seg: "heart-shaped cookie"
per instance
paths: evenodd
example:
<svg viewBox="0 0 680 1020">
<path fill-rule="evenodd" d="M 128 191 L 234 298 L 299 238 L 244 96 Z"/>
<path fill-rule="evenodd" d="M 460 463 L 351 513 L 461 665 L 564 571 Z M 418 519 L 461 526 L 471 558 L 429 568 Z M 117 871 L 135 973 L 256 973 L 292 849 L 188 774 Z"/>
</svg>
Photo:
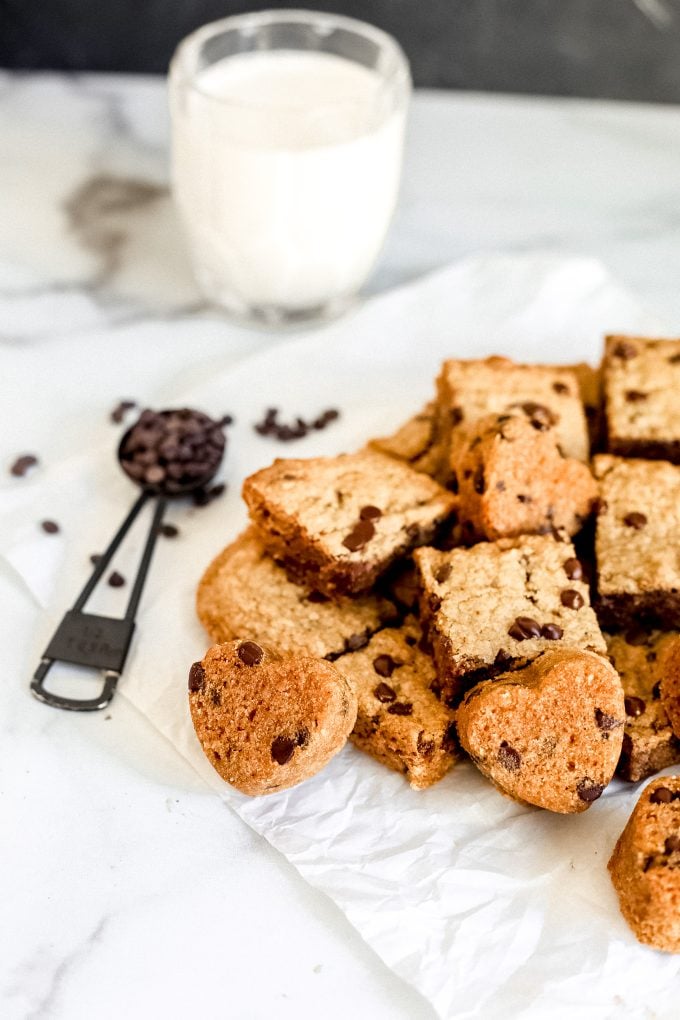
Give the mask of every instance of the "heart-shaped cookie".
<svg viewBox="0 0 680 1020">
<path fill-rule="evenodd" d="M 559 813 L 573 813 L 585 810 L 599 797 L 612 778 L 620 754 L 625 716 L 623 689 L 618 674 L 606 659 L 594 653 L 569 648 L 545 652 L 523 669 L 501 675 L 495 680 L 482 682 L 470 691 L 458 710 L 457 721 L 460 742 L 482 772 L 503 792 L 518 800 Z"/>
<path fill-rule="evenodd" d="M 357 697 L 340 671 L 328 661 L 307 656 L 281 657 L 252 641 L 235 641 L 212 646 L 201 662 L 193 663 L 189 675 L 189 701 L 193 723 L 204 753 L 221 777 L 242 792 L 253 796 L 275 792 L 298 784 L 319 772 L 346 743 L 355 723 L 357 712 Z"/>
</svg>

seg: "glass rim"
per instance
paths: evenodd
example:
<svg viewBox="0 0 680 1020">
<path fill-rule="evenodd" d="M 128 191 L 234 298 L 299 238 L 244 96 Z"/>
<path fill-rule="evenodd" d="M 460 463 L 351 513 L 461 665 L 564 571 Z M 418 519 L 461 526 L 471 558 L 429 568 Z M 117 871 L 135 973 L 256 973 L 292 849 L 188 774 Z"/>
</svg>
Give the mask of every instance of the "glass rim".
<svg viewBox="0 0 680 1020">
<path fill-rule="evenodd" d="M 401 85 L 408 89 L 411 84 L 410 66 L 407 57 L 398 41 L 387 32 L 367 22 L 347 16 L 312 10 L 290 8 L 286 9 L 267 9 L 224 17 L 201 26 L 183 38 L 176 47 L 169 65 L 169 80 L 171 84 L 178 83 L 192 89 L 205 99 L 220 105 L 239 109 L 271 113 L 272 107 L 260 102 L 248 102 L 218 96 L 197 86 L 195 74 L 180 71 L 182 62 L 190 51 L 198 51 L 203 43 L 226 29 L 249 27 L 255 32 L 262 27 L 276 23 L 289 24 L 296 23 L 326 27 L 329 32 L 334 28 L 340 28 L 374 42 L 378 48 L 393 55 L 395 67 L 386 75 L 377 71 L 382 81 L 376 95 L 382 94 L 386 89 Z M 349 99 L 327 100 L 315 104 L 315 109 L 365 105 L 364 99 Z M 308 105 L 301 103 L 276 107 L 277 112 L 306 112 Z M 300 48 L 300 52 L 323 52 L 327 51 Z M 266 50 L 253 50 L 244 52 L 266 52 Z M 343 58 L 363 66 L 350 58 Z"/>
</svg>

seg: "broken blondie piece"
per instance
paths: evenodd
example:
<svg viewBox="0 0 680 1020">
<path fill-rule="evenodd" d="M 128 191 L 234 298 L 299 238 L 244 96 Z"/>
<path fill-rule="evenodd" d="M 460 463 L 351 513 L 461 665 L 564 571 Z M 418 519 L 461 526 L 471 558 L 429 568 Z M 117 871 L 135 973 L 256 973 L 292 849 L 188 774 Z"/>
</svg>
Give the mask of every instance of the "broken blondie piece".
<svg viewBox="0 0 680 1020">
<path fill-rule="evenodd" d="M 430 640 L 437 669 L 437 692 L 446 703 L 455 705 L 467 688 L 480 681 L 532 660 L 541 652 L 559 645 L 606 654 L 606 646 L 589 599 L 589 589 L 572 544 L 555 540 L 552 536 L 525 536 L 443 552 L 432 548 L 419 549 L 413 554 L 421 579 L 421 619 Z"/>
<path fill-rule="evenodd" d="M 680 467 L 664 461 L 619 458 L 600 454 L 594 460 L 594 473 L 600 481 L 600 503 L 597 516 L 595 546 L 597 565 L 598 615 L 603 626 L 610 630 L 627 629 L 641 624 L 669 629 L 680 628 Z"/>
<path fill-rule="evenodd" d="M 680 414 L 678 410 L 678 394 L 680 390 L 680 339 L 666 340 L 616 335 L 607 337 L 604 364 L 605 416 L 609 451 L 622 456 L 658 459 L 680 464 Z"/>
<path fill-rule="evenodd" d="M 305 460 L 278 460 L 245 480 L 242 492 L 253 521 L 266 548 L 296 581 L 329 595 L 367 591 L 395 560 L 409 553 L 415 547 L 432 541 L 439 527 L 451 516 L 457 502 L 454 496 L 425 475 L 388 456 L 369 448 L 353 454 Z"/>
<path fill-rule="evenodd" d="M 357 720 L 350 739 L 356 746 L 390 768 L 403 773 L 413 788 L 423 789 L 437 782 L 452 768 L 458 757 L 454 723 L 455 713 L 440 702 L 430 688 L 436 677 L 433 661 L 419 646 L 421 632 L 417 621 L 412 617 L 407 619 L 402 627 L 382 630 L 373 636 L 365 649 L 342 656 L 335 664 L 355 689 L 358 700 Z"/>
</svg>

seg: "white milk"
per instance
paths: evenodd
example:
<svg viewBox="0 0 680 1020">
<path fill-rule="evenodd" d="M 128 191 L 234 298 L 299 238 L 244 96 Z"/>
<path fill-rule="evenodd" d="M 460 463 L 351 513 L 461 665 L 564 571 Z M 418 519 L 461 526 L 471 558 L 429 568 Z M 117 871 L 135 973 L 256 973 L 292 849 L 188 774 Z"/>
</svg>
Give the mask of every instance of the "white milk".
<svg viewBox="0 0 680 1020">
<path fill-rule="evenodd" d="M 174 187 L 199 281 L 208 292 L 236 311 L 271 308 L 299 312 L 342 301 L 357 291 L 367 277 L 381 247 L 397 199 L 406 104 L 397 109 L 381 75 L 347 59 L 321 52 L 273 50 L 240 54 L 222 60 L 199 72 L 186 89 L 173 94 Z"/>
</svg>

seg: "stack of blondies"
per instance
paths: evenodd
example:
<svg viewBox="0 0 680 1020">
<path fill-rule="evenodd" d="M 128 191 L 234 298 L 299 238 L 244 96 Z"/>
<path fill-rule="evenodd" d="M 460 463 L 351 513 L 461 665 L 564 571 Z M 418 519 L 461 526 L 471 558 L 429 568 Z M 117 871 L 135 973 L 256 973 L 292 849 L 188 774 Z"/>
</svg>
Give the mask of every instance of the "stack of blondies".
<svg viewBox="0 0 680 1020">
<path fill-rule="evenodd" d="M 214 642 L 261 648 L 289 665 L 296 655 L 331 662 L 356 697 L 356 719 L 350 736 L 355 745 L 423 789 L 438 781 L 466 754 L 501 791 L 527 803 L 563 813 L 587 810 L 615 774 L 635 782 L 680 761 L 680 656 L 674 631 L 680 630 L 680 341 L 610 336 L 601 369 L 518 364 L 501 357 L 443 363 L 433 400 L 389 438 L 371 440 L 360 451 L 331 458 L 279 460 L 248 478 L 242 491 L 251 519 L 249 528 L 217 556 L 200 581 L 197 612 Z M 680 840 L 671 833 L 660 851 L 660 867 L 680 870 Z M 197 686 L 191 708 L 200 738 L 202 714 L 220 711 Z M 205 751 L 224 778 L 221 753 L 214 741 Z M 291 738 L 289 763 L 304 754 L 304 742 Z M 680 949 L 680 920 L 663 948 Z M 679 791 L 671 823 L 680 825 Z"/>
</svg>

